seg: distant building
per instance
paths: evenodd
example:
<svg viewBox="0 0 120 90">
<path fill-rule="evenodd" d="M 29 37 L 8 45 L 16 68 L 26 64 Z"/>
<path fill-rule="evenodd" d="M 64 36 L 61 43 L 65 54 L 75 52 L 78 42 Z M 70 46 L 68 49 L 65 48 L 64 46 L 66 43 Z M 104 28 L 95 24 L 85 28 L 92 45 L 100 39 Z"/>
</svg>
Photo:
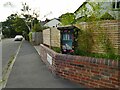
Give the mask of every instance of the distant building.
<svg viewBox="0 0 120 90">
<path fill-rule="evenodd" d="M 49 27 L 57 27 L 61 25 L 61 22 L 57 19 L 55 18 L 51 20 L 44 25 L 44 26 Z"/>
</svg>

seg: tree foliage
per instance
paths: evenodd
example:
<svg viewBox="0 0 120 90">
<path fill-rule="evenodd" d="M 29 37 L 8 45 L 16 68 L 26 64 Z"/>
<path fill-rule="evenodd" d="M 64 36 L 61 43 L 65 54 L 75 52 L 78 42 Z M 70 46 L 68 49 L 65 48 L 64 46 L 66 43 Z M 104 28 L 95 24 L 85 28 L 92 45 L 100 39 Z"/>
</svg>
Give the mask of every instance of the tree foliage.
<svg viewBox="0 0 120 90">
<path fill-rule="evenodd" d="M 11 14 L 11 15 L 7 17 L 6 21 L 2 22 L 2 28 L 3 26 L 2 32 L 5 37 L 13 37 L 17 34 L 21 34 L 19 33 L 15 30 L 14 24 L 13 26 L 14 22 L 15 18 L 16 19 L 17 14 Z"/>
<path fill-rule="evenodd" d="M 35 13 L 35 10 L 33 10 L 25 3 L 21 4 L 23 5 L 23 8 L 20 10 L 22 11 L 21 15 L 24 19 L 24 21 L 29 30 L 30 31 L 31 31 L 34 25 L 34 24 L 38 23 L 38 19 L 36 19 L 40 16 L 39 15 L 36 11 Z M 33 14 L 30 13 L 31 11 L 32 13 Z"/>
<path fill-rule="evenodd" d="M 40 23 L 35 23 L 32 29 L 32 32 L 38 32 L 42 31 L 42 25 L 41 27 Z"/>
<path fill-rule="evenodd" d="M 9 37 L 13 36 L 12 37 L 16 35 L 17 34 L 23 34 L 25 38 L 26 37 L 27 38 L 30 31 L 32 31 L 33 28 L 35 32 L 36 31 L 40 31 L 42 28 L 40 24 L 38 19 L 37 19 L 39 15 L 36 11 L 35 13 L 35 10 L 30 9 L 30 7 L 25 3 L 22 4 L 23 6 L 21 10 L 22 13 L 18 14 L 19 13 L 13 14 L 12 14 L 9 16 L 8 17 L 6 21 L 4 22 L 3 23 L 3 35 L 7 36 L 5 37 Z M 31 13 L 32 11 L 32 15 Z"/>
<path fill-rule="evenodd" d="M 73 13 L 65 13 L 67 14 L 63 14 L 60 16 L 60 20 L 63 25 L 70 25 L 74 23 L 75 17 Z"/>
<path fill-rule="evenodd" d="M 13 25 L 14 26 L 16 31 L 20 33 L 23 33 L 23 31 L 27 33 L 29 33 L 29 30 L 25 24 L 25 23 L 22 18 L 21 18 L 17 16 L 13 22 L 14 22 Z"/>
</svg>

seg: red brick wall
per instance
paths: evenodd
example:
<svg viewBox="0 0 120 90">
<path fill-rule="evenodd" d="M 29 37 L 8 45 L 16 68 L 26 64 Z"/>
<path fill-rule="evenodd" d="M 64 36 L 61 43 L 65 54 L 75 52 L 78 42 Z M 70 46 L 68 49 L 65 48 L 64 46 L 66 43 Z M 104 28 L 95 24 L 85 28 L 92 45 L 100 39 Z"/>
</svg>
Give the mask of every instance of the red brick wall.
<svg viewBox="0 0 120 90">
<path fill-rule="evenodd" d="M 49 67 L 49 69 L 57 75 L 63 78 L 68 79 L 72 81 L 77 82 L 77 83 L 85 85 L 86 87 L 103 88 L 118 88 L 120 84 L 120 81 L 118 77 L 120 77 L 120 66 L 117 64 L 120 62 L 113 60 L 109 60 L 93 58 L 89 57 L 79 56 L 68 55 L 62 54 L 57 53 L 48 48 L 43 45 L 40 45 L 40 52 L 41 58 Z M 47 61 L 47 54 L 49 54 L 52 58 L 52 65 L 50 65 Z"/>
</svg>

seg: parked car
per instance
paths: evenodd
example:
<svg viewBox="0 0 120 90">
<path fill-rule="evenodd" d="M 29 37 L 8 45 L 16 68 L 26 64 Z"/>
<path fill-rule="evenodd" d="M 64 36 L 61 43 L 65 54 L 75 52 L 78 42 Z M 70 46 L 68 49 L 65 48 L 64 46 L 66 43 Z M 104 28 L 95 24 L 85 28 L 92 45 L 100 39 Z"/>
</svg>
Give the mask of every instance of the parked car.
<svg viewBox="0 0 120 90">
<path fill-rule="evenodd" d="M 16 35 L 14 39 L 14 41 L 22 41 L 23 40 L 23 36 L 21 35 Z"/>
</svg>

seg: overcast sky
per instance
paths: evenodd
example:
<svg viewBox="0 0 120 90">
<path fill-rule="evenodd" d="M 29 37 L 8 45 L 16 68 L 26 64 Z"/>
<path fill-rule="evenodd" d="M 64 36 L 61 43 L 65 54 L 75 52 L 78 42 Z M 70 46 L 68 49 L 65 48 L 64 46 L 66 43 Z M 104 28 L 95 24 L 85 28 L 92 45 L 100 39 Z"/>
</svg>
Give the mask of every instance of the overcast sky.
<svg viewBox="0 0 120 90">
<path fill-rule="evenodd" d="M 82 3 L 86 1 L 87 0 L 0 0 L 0 9 L 1 13 L 0 17 L 0 21 L 2 21 L 6 20 L 7 16 L 9 16 L 11 13 L 20 12 L 20 10 L 22 7 L 22 2 L 25 3 L 25 2 L 33 9 L 37 11 L 35 12 L 38 12 L 40 16 L 39 18 L 41 21 L 41 19 L 43 20 L 47 18 L 52 19 L 52 18 L 56 18 L 63 14 L 68 12 L 72 12 L 72 13 L 82 5 Z M 45 18 L 44 15 L 47 15 Z"/>
</svg>

